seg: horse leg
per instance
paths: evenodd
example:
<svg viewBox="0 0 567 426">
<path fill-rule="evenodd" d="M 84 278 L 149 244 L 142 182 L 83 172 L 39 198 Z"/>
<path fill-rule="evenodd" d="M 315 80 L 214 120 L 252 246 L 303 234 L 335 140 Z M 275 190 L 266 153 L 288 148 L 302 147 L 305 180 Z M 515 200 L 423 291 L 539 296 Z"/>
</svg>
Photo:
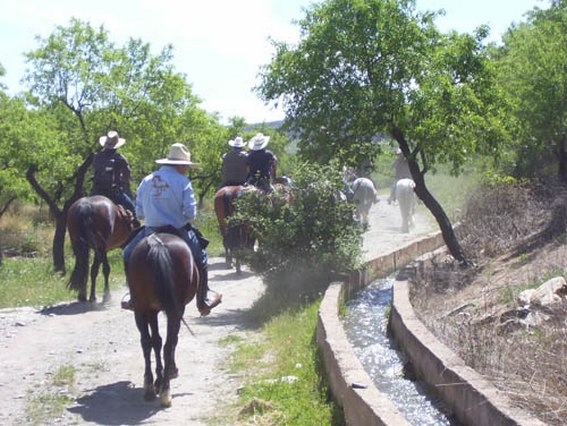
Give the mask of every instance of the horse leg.
<svg viewBox="0 0 567 426">
<path fill-rule="evenodd" d="M 175 314 L 171 322 L 169 319 L 167 325 L 168 328 L 167 333 L 167 337 L 163 351 L 164 355 L 165 370 L 164 374 L 171 379 L 176 379 L 179 375 L 179 370 L 175 361 L 175 349 L 179 340 L 179 331 L 181 327 L 181 319 L 185 310 L 184 306 L 179 313 Z M 168 367 L 167 363 L 168 359 L 170 363 Z M 169 324 L 172 324 L 171 328 Z"/>
<path fill-rule="evenodd" d="M 79 258 L 77 258 L 76 262 L 87 262 L 79 268 L 76 264 L 75 270 L 82 269 L 82 270 L 77 298 L 78 302 L 86 302 L 87 298 L 86 293 L 87 293 L 88 277 L 88 266 L 89 262 L 88 255 L 87 251 L 87 258 L 79 260 Z M 73 271 L 73 275 L 75 275 L 75 271 Z"/>
<path fill-rule="evenodd" d="M 160 390 L 163 385 L 164 376 L 163 375 L 163 367 L 161 353 L 162 345 L 162 341 L 161 337 L 159 333 L 158 318 L 158 312 L 152 312 L 148 314 L 149 316 L 149 325 L 151 332 L 151 347 L 153 348 L 154 354 L 156 360 L 156 364 L 155 368 L 156 378 L 155 382 L 153 386 L 154 392 L 154 396 L 158 394 Z"/>
<path fill-rule="evenodd" d="M 89 299 L 89 302 L 93 303 L 96 302 L 96 279 L 98 275 L 101 262 L 101 255 L 96 249 L 95 252 L 92 266 L 91 267 L 91 287 Z"/>
<path fill-rule="evenodd" d="M 399 199 L 398 201 L 400 204 L 401 213 L 402 219 L 402 230 L 401 228 L 402 233 L 409 233 L 409 214 L 408 207 L 403 201 Z"/>
<path fill-rule="evenodd" d="M 364 206 L 364 208 L 362 212 L 362 216 L 361 221 L 365 230 L 367 230 L 369 226 L 368 221 L 368 210 L 367 206 Z"/>
<path fill-rule="evenodd" d="M 109 288 L 109 284 L 110 266 L 108 261 L 108 257 L 106 251 L 102 256 L 102 264 L 104 279 L 104 288 L 103 303 L 109 302 L 111 298 L 111 296 Z"/>
<path fill-rule="evenodd" d="M 235 262 L 235 266 L 236 272 L 237 274 L 241 274 L 242 270 L 242 266 L 240 258 L 237 255 Z"/>
<path fill-rule="evenodd" d="M 164 348 L 164 362 L 165 366 L 164 377 L 160 390 L 160 402 L 162 406 L 167 407 L 171 406 L 172 402 L 170 387 L 170 379 L 178 376 L 178 371 L 175 362 L 175 351 L 178 341 L 178 335 L 180 328 L 180 314 L 176 312 L 167 313 L 168 321 L 166 342 Z"/>
<path fill-rule="evenodd" d="M 141 335 L 140 341 L 143 353 L 145 363 L 144 378 L 144 399 L 148 401 L 155 399 L 156 393 L 153 381 L 153 376 L 151 368 L 151 361 L 152 339 L 149 332 L 148 321 L 147 315 L 139 312 L 134 312 L 136 325 Z"/>
<path fill-rule="evenodd" d="M 223 243 L 225 251 L 225 260 L 226 266 L 229 270 L 232 266 L 232 257 L 231 252 L 227 243 L 226 238 L 227 237 L 223 237 Z"/>
</svg>

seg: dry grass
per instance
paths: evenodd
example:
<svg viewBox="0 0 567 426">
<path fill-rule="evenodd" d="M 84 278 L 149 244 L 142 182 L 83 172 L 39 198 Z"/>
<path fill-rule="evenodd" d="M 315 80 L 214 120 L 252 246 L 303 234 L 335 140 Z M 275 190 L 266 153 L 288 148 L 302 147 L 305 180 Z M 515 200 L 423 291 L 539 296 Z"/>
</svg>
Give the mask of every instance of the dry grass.
<svg viewBox="0 0 567 426">
<path fill-rule="evenodd" d="M 554 276 L 566 276 L 567 248 L 564 243 L 567 215 L 567 196 L 564 189 L 557 185 L 514 185 L 514 186 L 483 188 L 474 195 L 467 206 L 458 236 L 465 252 L 477 264 L 476 268 L 462 270 L 445 258 L 434 259 L 432 265 L 412 287 L 412 299 L 418 316 L 437 337 L 456 352 L 470 366 L 485 376 L 510 397 L 512 403 L 529 411 L 543 421 L 553 425 L 564 424 L 567 413 L 567 322 L 567 300 L 552 308 L 538 310 L 537 314 L 545 321 L 530 327 L 517 320 L 521 312 L 515 298 L 523 289 L 536 287 Z"/>
<path fill-rule="evenodd" d="M 1 217 L 0 224 L 0 248 L 5 256 L 23 256 L 30 257 L 45 256 L 50 253 L 54 230 L 53 222 L 49 217 L 48 211 L 47 207 L 40 207 L 22 203 L 16 202 L 11 205 L 9 210 Z"/>
</svg>

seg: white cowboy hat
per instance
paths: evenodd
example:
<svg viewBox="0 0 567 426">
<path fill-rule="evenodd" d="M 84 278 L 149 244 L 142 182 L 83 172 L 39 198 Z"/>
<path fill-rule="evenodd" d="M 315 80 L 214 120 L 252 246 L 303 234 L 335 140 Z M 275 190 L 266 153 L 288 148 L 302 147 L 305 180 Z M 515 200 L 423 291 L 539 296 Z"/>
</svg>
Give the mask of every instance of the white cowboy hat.
<svg viewBox="0 0 567 426">
<path fill-rule="evenodd" d="M 125 139 L 119 137 L 118 132 L 114 131 L 109 131 L 107 134 L 99 138 L 99 143 L 103 148 L 112 149 L 116 149 L 120 147 L 126 143 Z"/>
<path fill-rule="evenodd" d="M 257 133 L 249 142 L 249 148 L 254 151 L 264 149 L 268 144 L 271 136 L 267 136 L 261 133 Z"/>
<path fill-rule="evenodd" d="M 233 140 L 229 140 L 228 143 L 231 147 L 240 148 L 244 147 L 245 146 L 245 142 L 243 141 L 242 137 L 237 137 Z"/>
<path fill-rule="evenodd" d="M 162 159 L 156 160 L 156 164 L 173 165 L 188 165 L 191 167 L 198 167 L 199 165 L 191 161 L 191 155 L 187 148 L 183 144 L 179 143 L 174 143 L 171 147 L 168 157 Z"/>
</svg>

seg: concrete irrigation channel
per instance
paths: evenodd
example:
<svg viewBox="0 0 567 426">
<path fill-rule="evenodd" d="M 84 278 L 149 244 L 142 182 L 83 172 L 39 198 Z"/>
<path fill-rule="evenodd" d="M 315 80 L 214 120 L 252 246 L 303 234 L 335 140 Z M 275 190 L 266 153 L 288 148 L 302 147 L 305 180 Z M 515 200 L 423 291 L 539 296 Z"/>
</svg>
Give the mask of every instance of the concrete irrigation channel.
<svg viewBox="0 0 567 426">
<path fill-rule="evenodd" d="M 426 384 L 429 391 L 439 398 L 461 425 L 540 425 L 544 424 L 521 410 L 511 405 L 507 397 L 479 374 L 465 365 L 463 361 L 433 336 L 417 318 L 410 303 L 408 279 L 414 268 L 419 268 L 420 263 L 426 262 L 430 254 L 444 246 L 441 233 L 433 233 L 414 240 L 397 249 L 369 260 L 361 270 L 354 273 L 343 282 L 333 283 L 326 292 L 320 308 L 317 329 L 317 343 L 321 351 L 331 391 L 337 403 L 343 408 L 346 424 L 359 426 L 374 425 L 412 425 L 387 395 L 379 391 L 357 357 L 348 339 L 339 314 L 341 305 L 357 295 L 359 291 L 376 280 L 396 273 L 393 291 L 390 321 L 390 329 L 399 350 L 403 352 L 411 363 L 418 378 Z"/>
</svg>

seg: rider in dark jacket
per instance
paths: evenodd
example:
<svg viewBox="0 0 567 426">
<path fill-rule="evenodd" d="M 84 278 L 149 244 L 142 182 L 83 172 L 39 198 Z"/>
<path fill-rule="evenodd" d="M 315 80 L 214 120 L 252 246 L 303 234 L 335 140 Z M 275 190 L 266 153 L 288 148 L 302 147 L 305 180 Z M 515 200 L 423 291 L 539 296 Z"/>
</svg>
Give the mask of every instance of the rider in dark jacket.
<svg viewBox="0 0 567 426">
<path fill-rule="evenodd" d="M 246 145 L 242 138 L 243 137 L 237 137 L 233 140 L 229 140 L 228 144 L 232 147 L 232 150 L 224 154 L 221 172 L 221 183 L 220 187 L 244 185 L 248 177 L 249 172 L 248 161 L 248 154 L 243 149 Z"/>
<path fill-rule="evenodd" d="M 125 139 L 119 137 L 119 134 L 115 131 L 110 131 L 108 134 L 99 138 L 99 142 L 103 149 L 94 154 L 93 163 L 94 174 L 93 181 L 93 188 L 90 195 L 102 195 L 107 197 L 117 204 L 121 205 L 131 212 L 135 216 L 135 207 L 131 197 L 130 183 L 131 177 L 131 170 L 128 162 L 125 156 L 117 152 L 118 148 L 125 144 Z"/>
<path fill-rule="evenodd" d="M 257 133 L 249 142 L 250 151 L 248 154 L 249 174 L 248 183 L 263 189 L 267 192 L 271 192 L 273 189 L 271 182 L 276 177 L 277 157 L 270 151 L 265 149 L 269 142 L 270 137 L 262 134 L 263 133 Z"/>
</svg>

